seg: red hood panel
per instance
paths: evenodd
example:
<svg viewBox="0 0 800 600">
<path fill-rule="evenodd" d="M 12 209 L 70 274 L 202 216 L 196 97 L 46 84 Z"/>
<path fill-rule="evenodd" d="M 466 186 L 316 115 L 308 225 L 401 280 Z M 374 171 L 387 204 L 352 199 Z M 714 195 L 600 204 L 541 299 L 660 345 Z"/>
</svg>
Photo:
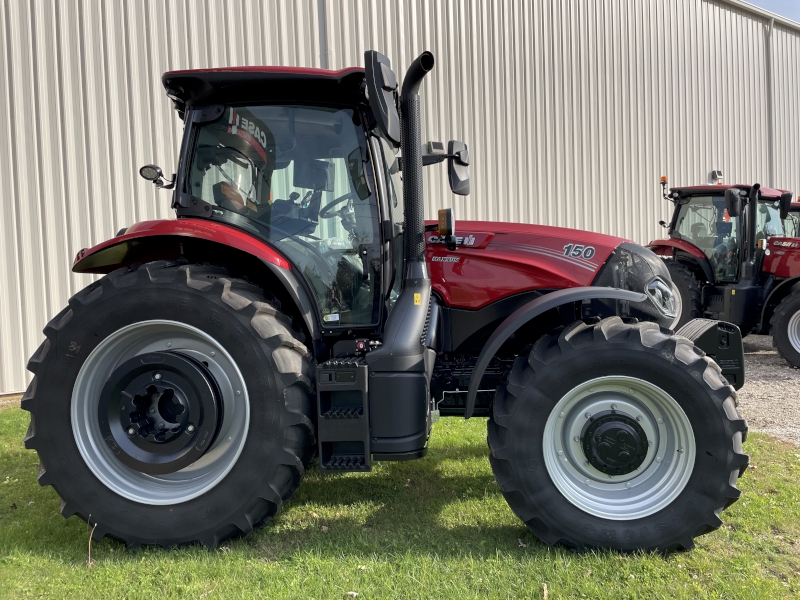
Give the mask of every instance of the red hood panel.
<svg viewBox="0 0 800 600">
<path fill-rule="evenodd" d="M 509 223 L 470 221 L 457 221 L 457 232 L 460 244 L 456 251 L 450 253 L 439 239 L 436 231 L 426 231 L 426 252 L 433 288 L 449 306 L 471 309 L 478 309 L 498 300 L 521 292 L 539 289 L 559 289 L 590 285 L 599 269 L 618 245 L 629 240 L 612 236 L 579 230 L 549 226 Z"/>
</svg>

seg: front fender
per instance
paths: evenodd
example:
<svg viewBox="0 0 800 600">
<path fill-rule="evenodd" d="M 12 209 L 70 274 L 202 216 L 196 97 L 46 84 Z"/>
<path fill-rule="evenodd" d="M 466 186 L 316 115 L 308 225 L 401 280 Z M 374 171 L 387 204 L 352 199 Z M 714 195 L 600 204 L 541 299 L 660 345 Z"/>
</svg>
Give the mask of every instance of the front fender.
<svg viewBox="0 0 800 600">
<path fill-rule="evenodd" d="M 670 239 L 655 240 L 646 247 L 661 256 L 674 256 L 678 253 L 682 253 L 686 260 L 692 260 L 699 268 L 709 282 L 713 284 L 716 280 L 708 258 L 703 251 L 692 244 L 684 240 L 670 238 Z"/>
<path fill-rule="evenodd" d="M 465 418 L 470 418 L 473 414 L 479 385 L 485 371 L 491 360 L 504 343 L 522 326 L 544 313 L 559 306 L 584 300 L 605 299 L 620 300 L 634 302 L 644 302 L 647 298 L 646 294 L 625 290 L 606 287 L 576 287 L 549 293 L 536 299 L 521 307 L 504 320 L 489 338 L 480 353 L 471 377 L 465 407 Z"/>
</svg>

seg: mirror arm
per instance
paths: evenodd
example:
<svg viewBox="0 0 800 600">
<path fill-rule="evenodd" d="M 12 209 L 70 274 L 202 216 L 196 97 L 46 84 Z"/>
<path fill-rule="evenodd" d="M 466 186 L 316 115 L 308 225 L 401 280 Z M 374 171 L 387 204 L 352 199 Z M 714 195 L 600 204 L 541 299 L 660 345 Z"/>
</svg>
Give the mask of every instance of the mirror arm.
<svg viewBox="0 0 800 600">
<path fill-rule="evenodd" d="M 158 189 L 172 190 L 175 186 L 176 180 L 176 174 L 173 174 L 172 180 L 166 180 L 162 177 L 159 177 L 159 179 L 153 182 Z"/>
</svg>

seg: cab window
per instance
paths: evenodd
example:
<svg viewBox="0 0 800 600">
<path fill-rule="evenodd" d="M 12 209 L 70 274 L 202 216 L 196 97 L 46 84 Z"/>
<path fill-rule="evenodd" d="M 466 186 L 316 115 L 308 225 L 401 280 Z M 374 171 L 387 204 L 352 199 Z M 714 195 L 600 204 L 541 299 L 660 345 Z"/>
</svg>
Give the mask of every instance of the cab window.
<svg viewBox="0 0 800 600">
<path fill-rule="evenodd" d="M 741 242 L 740 217 L 729 217 L 725 207 L 724 195 L 717 196 L 692 196 L 686 204 L 681 205 L 675 224 L 675 231 L 681 239 L 687 240 L 705 253 L 713 269 L 715 278 L 719 281 L 736 281 L 738 276 L 739 255 Z"/>
<path fill-rule="evenodd" d="M 380 244 L 377 206 L 365 162 L 368 156 L 357 113 L 351 110 L 320 107 L 270 106 L 227 107 L 219 121 L 201 125 L 195 140 L 192 159 L 186 179 L 189 194 L 214 205 L 213 216 L 250 230 L 269 242 L 290 259 L 308 281 L 314 292 L 324 327 L 375 325 L 380 317 Z"/>
</svg>

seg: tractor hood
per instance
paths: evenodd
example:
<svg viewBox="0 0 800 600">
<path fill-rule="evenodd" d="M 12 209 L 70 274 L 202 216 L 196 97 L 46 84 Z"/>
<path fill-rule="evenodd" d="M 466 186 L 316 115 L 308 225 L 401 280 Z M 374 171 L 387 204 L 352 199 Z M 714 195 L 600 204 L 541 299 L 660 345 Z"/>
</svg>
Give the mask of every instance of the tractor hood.
<svg viewBox="0 0 800 600">
<path fill-rule="evenodd" d="M 448 307 L 478 310 L 511 296 L 534 291 L 546 292 L 580 286 L 607 286 L 648 294 L 648 301 L 626 306 L 626 316 L 655 321 L 666 327 L 673 324 L 679 310 L 668 271 L 663 261 L 650 250 L 623 238 L 580 230 L 540 225 L 469 221 L 458 221 L 456 231 L 457 250 L 448 252 L 444 240 L 439 239 L 435 222 L 426 222 L 426 253 L 433 288 Z"/>
<path fill-rule="evenodd" d="M 426 229 L 427 256 L 434 288 L 448 305 L 463 308 L 478 309 L 508 296 L 531 290 L 552 290 L 591 285 L 604 285 L 627 288 L 633 285 L 640 288 L 656 275 L 669 283 L 670 279 L 663 262 L 650 251 L 623 238 L 579 230 L 541 225 L 472 221 L 458 221 L 456 231 L 458 248 L 451 253 L 437 234 L 435 221 L 428 221 Z M 618 266 L 621 260 L 627 265 L 621 269 L 615 267 L 616 281 L 611 273 L 611 263 Z"/>
</svg>

